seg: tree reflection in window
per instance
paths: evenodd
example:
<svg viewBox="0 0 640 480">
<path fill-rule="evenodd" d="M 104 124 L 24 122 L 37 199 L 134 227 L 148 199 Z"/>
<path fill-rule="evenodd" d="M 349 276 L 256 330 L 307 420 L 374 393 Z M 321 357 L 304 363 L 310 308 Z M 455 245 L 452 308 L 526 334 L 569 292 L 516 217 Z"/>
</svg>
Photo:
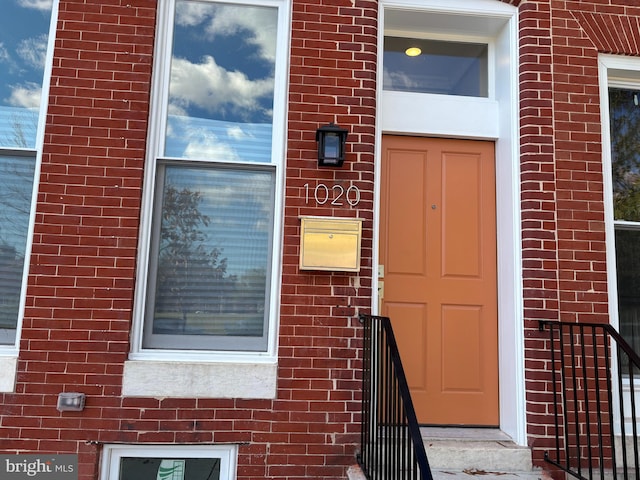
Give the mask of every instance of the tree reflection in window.
<svg viewBox="0 0 640 480">
<path fill-rule="evenodd" d="M 615 239 L 619 331 L 636 351 L 640 351 L 640 93 L 634 90 L 615 88 L 609 88 L 609 94 L 612 170 L 612 181 Z"/>
<path fill-rule="evenodd" d="M 159 234 L 154 247 L 155 268 L 151 272 L 156 283 L 153 301 L 153 327 L 147 340 L 157 347 L 162 347 L 161 337 L 171 336 L 170 344 L 179 345 L 183 348 L 197 348 L 208 337 L 222 349 L 234 345 L 229 337 L 254 337 L 255 349 L 264 342 L 264 318 L 268 287 L 268 253 L 271 246 L 271 231 L 273 219 L 273 171 L 265 169 L 256 171 L 226 167 L 220 168 L 170 163 L 161 165 L 158 175 L 160 189 L 156 219 L 156 227 Z M 224 341 L 216 342 L 211 337 L 225 337 Z"/>
<path fill-rule="evenodd" d="M 609 92 L 611 141 L 612 145 L 612 171 L 614 214 L 615 220 L 640 221 L 640 92 L 631 90 L 611 88 Z"/>
<path fill-rule="evenodd" d="M 48 46 L 53 0 L 45 0 L 28 2 L 12 0 L 0 2 L 0 345 L 10 345 L 15 343 L 19 312 L 33 191 L 33 185 L 38 146 L 38 132 L 43 82 Z"/>
</svg>

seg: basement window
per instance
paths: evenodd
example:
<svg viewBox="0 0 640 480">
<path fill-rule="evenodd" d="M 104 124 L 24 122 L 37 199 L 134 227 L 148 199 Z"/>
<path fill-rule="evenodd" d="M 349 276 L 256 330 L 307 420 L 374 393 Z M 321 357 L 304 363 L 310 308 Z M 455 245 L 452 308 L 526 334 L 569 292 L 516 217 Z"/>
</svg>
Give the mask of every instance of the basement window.
<svg viewBox="0 0 640 480">
<path fill-rule="evenodd" d="M 140 446 L 124 445 L 106 445 L 103 452 L 101 480 L 137 480 L 142 479 L 187 480 L 195 479 L 212 480 L 232 480 L 236 478 L 237 449 L 236 445 L 213 445 L 191 446 L 169 445 Z"/>
</svg>

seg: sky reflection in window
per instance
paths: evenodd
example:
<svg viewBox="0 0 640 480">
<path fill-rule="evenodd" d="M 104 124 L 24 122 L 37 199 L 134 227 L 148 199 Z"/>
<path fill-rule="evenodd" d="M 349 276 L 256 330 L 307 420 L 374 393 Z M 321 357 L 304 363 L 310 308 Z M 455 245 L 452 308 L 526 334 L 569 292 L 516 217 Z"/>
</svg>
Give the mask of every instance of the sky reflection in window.
<svg viewBox="0 0 640 480">
<path fill-rule="evenodd" d="M 36 137 L 44 68 L 48 41 L 48 36 L 52 5 L 52 0 L 2 0 L 0 20 L 0 147 L 34 149 Z"/>
<path fill-rule="evenodd" d="M 169 94 L 165 156 L 177 158 L 197 158 L 215 161 L 229 161 L 271 163 L 271 145 L 277 17 L 276 8 L 177 0 Z"/>
</svg>

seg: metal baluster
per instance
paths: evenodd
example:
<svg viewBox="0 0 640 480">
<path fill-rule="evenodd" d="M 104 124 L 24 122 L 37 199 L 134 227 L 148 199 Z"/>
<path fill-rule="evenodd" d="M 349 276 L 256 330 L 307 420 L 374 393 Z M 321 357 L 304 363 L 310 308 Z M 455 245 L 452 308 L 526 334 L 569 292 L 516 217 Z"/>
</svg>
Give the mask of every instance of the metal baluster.
<svg viewBox="0 0 640 480">
<path fill-rule="evenodd" d="M 593 478 L 593 455 L 591 437 L 590 415 L 589 400 L 589 386 L 590 384 L 588 376 L 587 360 L 587 356 L 584 332 L 584 326 L 580 325 L 578 328 L 581 347 L 582 370 L 583 380 L 583 389 L 584 409 L 586 432 L 586 443 L 588 464 L 589 478 Z M 576 398 L 578 396 L 576 391 Z"/>
<path fill-rule="evenodd" d="M 632 435 L 633 442 L 634 460 L 633 465 L 635 469 L 636 473 L 636 479 L 638 479 L 638 456 L 637 433 L 637 419 L 635 403 L 635 396 L 634 365 L 630 358 L 628 364 L 629 378 L 630 400 L 630 407 L 633 437 Z M 626 449 L 626 437 L 624 440 L 625 447 Z"/>
<path fill-rule="evenodd" d="M 611 370 L 612 364 L 611 360 L 612 350 L 612 345 L 610 342 L 608 336 L 603 329 L 603 335 L 605 359 L 606 378 L 607 384 L 607 397 L 608 407 L 607 409 L 609 417 L 609 431 L 611 446 L 611 451 L 613 475 L 613 480 L 617 480 L 617 465 L 615 441 L 614 421 L 614 409 L 613 390 Z"/>
<path fill-rule="evenodd" d="M 623 381 L 621 356 L 621 350 L 620 348 L 616 343 L 618 379 L 618 394 L 620 410 L 621 441 L 623 468 L 623 475 L 626 480 L 628 480 L 628 462 L 626 444 L 625 408 L 624 404 Z"/>
<path fill-rule="evenodd" d="M 560 446 L 559 423 L 558 400 L 558 389 L 556 375 L 557 368 L 556 361 L 556 349 L 554 345 L 554 334 L 555 326 L 550 324 L 549 329 L 552 369 L 552 381 L 553 397 L 554 401 L 553 405 L 554 411 L 554 423 L 556 435 L 555 441 L 556 455 L 556 462 L 560 463 Z M 559 336 L 558 343 L 560 343 L 562 339 L 562 333 L 559 328 Z"/>
<path fill-rule="evenodd" d="M 604 446 L 602 441 L 604 438 L 602 424 L 602 404 L 600 388 L 600 382 L 599 371 L 600 367 L 598 359 L 599 356 L 597 335 L 596 329 L 594 326 L 591 330 L 591 340 L 593 347 L 594 376 L 595 386 L 595 400 L 597 424 L 598 439 L 600 439 L 599 444 L 599 468 L 600 478 L 604 479 Z"/>
</svg>

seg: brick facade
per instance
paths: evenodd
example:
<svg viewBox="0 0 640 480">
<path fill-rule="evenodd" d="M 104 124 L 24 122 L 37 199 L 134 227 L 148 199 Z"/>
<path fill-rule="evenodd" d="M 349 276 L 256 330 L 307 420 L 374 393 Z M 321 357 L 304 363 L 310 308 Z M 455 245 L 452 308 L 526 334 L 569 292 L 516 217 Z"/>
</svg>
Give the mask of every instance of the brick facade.
<svg viewBox="0 0 640 480">
<path fill-rule="evenodd" d="M 0 452 L 79 453 L 81 480 L 96 479 L 102 443 L 239 443 L 238 480 L 345 478 L 346 467 L 353 463 L 359 439 L 360 355 L 358 312 L 370 311 L 373 279 L 376 87 L 378 3 L 373 0 L 293 0 L 292 13 L 284 231 L 278 361 L 278 388 L 275 400 L 184 398 L 126 398 L 121 395 L 123 365 L 129 352 L 156 17 L 156 0 L 60 0 L 51 84 L 26 303 L 15 392 L 0 394 Z M 627 0 L 512 0 L 519 9 L 520 150 L 527 432 L 538 465 L 550 441 L 548 374 L 545 341 L 538 330 L 538 319 L 608 322 L 603 193 L 597 53 L 640 55 L 640 3 Z M 362 269 L 359 274 L 302 272 L 298 269 L 299 215 L 332 215 L 364 218 Z M 347 161 L 344 169 L 317 169 L 315 128 L 333 121 L 349 129 Z M 363 195 L 357 207 L 318 205 L 307 203 L 305 189 L 321 183 L 358 186 Z M 84 412 L 62 414 L 56 410 L 57 393 L 74 388 L 88 395 Z"/>
<path fill-rule="evenodd" d="M 637 28 L 640 10 L 629 2 L 565 1 L 535 2 L 520 2 L 520 94 L 523 248 L 526 392 L 527 404 L 527 428 L 530 446 L 534 447 L 534 459 L 541 465 L 544 451 L 552 446 L 553 427 L 549 422 L 551 391 L 549 384 L 547 346 L 538 331 L 538 319 L 591 322 L 609 322 L 608 307 L 599 88 L 597 57 L 599 53 L 612 53 L 636 56 L 640 54 Z"/>
</svg>

